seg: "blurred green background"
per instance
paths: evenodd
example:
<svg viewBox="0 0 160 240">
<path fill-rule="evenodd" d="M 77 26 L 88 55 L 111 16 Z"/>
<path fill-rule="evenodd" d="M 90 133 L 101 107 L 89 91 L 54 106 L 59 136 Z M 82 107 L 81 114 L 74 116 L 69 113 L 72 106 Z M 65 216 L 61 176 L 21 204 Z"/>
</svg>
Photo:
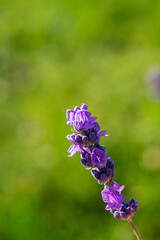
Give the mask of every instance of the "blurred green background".
<svg viewBox="0 0 160 240">
<path fill-rule="evenodd" d="M 66 125 L 65 110 L 85 102 L 94 116 L 97 116 L 102 130 L 108 130 L 109 137 L 101 139 L 101 144 L 106 146 L 108 154 L 112 156 L 116 166 L 115 179 L 120 185 L 125 184 L 124 194 L 127 202 L 132 197 L 139 201 L 139 208 L 133 220 L 145 240 L 152 239 L 156 240 L 160 239 L 159 210 L 160 188 L 159 174 L 160 166 L 160 102 L 151 95 L 145 80 L 146 73 L 153 67 L 160 64 L 160 1 L 130 0 L 60 0 L 54 1 L 42 0 L 22 1 L 0 0 L 0 149 L 0 240 L 70 240 L 75 239 L 82 240 L 130 240 L 135 238 L 128 223 L 114 219 L 112 215 L 106 211 L 101 196 L 102 187 L 80 163 L 79 153 L 70 158 L 67 157 L 67 150 L 70 145 L 65 136 L 71 133 L 71 127 Z"/>
</svg>

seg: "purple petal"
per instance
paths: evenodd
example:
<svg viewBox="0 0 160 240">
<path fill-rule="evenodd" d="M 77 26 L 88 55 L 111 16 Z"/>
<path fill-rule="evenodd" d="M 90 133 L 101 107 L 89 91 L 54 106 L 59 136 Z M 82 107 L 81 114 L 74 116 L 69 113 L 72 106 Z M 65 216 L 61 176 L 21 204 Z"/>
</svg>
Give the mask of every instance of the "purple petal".
<svg viewBox="0 0 160 240">
<path fill-rule="evenodd" d="M 73 125 L 73 121 L 74 121 L 75 114 L 73 110 L 70 109 L 66 111 L 66 117 L 68 121 L 67 124 L 69 125 Z"/>
<path fill-rule="evenodd" d="M 89 148 L 85 148 L 86 152 L 90 154 L 91 154 L 91 152 Z"/>
<path fill-rule="evenodd" d="M 92 154 L 91 157 L 92 163 L 95 164 L 97 163 L 97 159 L 95 155 Z"/>
<path fill-rule="evenodd" d="M 113 208 L 108 204 L 105 209 L 107 210 L 111 210 Z"/>
<path fill-rule="evenodd" d="M 77 152 L 81 153 L 82 154 L 85 152 L 83 148 L 79 145 L 71 145 L 69 149 L 68 148 L 68 153 L 70 153 L 69 157 L 72 156 Z"/>
<path fill-rule="evenodd" d="M 81 159 L 81 164 L 86 167 L 87 160 L 85 159 Z"/>
<path fill-rule="evenodd" d="M 92 124 L 92 128 L 95 128 L 97 131 L 98 133 L 100 131 L 100 127 L 98 123 L 97 122 L 93 122 Z"/>
<path fill-rule="evenodd" d="M 75 145 L 76 147 L 76 152 L 80 152 L 78 153 L 83 154 L 85 152 L 83 148 L 79 145 Z"/>
<path fill-rule="evenodd" d="M 92 154 L 97 155 L 95 156 L 103 157 L 105 155 L 103 151 L 102 150 L 98 148 L 94 148 L 92 152 Z"/>
<path fill-rule="evenodd" d="M 98 118 L 96 117 L 90 117 L 89 121 L 92 122 L 93 122 Z"/>
<path fill-rule="evenodd" d="M 106 176 L 107 174 L 109 180 L 110 179 L 112 178 L 112 171 L 109 167 L 106 171 Z"/>
<path fill-rule="evenodd" d="M 121 188 L 116 182 L 112 182 L 112 187 L 119 192 L 121 192 L 124 188 L 126 186 L 122 185 Z"/>
<path fill-rule="evenodd" d="M 126 186 L 122 185 L 119 189 L 119 192 L 121 192 L 124 188 Z"/>
<path fill-rule="evenodd" d="M 104 136 L 109 136 L 107 135 L 106 135 L 107 131 L 100 131 L 98 134 L 99 137 Z"/>
<path fill-rule="evenodd" d="M 75 117 L 75 121 L 78 122 L 82 122 L 83 120 L 83 111 L 80 110 L 76 113 Z"/>
<path fill-rule="evenodd" d="M 93 164 L 90 162 L 86 162 L 86 166 L 89 167 L 93 167 Z"/>
<path fill-rule="evenodd" d="M 92 131 L 89 135 L 89 140 L 92 144 L 96 143 L 97 137 L 98 137 L 97 134 L 96 134 L 93 132 Z"/>
<path fill-rule="evenodd" d="M 81 104 L 81 110 L 87 110 L 88 108 L 89 107 L 85 104 Z"/>
<path fill-rule="evenodd" d="M 74 110 L 75 114 L 79 109 L 80 111 L 80 107 L 76 106 L 75 106 Z"/>
<path fill-rule="evenodd" d="M 70 141 L 74 143 L 76 143 L 75 138 L 76 135 L 73 133 L 74 134 L 67 135 L 66 138 Z"/>
<path fill-rule="evenodd" d="M 68 150 L 67 152 L 71 154 L 69 155 L 67 156 L 70 157 L 72 156 L 77 152 L 75 148 L 75 145 L 71 145 Z"/>
<path fill-rule="evenodd" d="M 101 175 L 99 171 L 96 169 L 92 169 L 91 172 L 93 176 L 96 180 L 99 180 Z"/>
<path fill-rule="evenodd" d="M 86 123 L 89 119 L 91 115 L 92 114 L 88 111 L 84 111 L 83 114 L 84 123 L 85 121 Z"/>
<path fill-rule="evenodd" d="M 107 175 L 102 173 L 99 181 L 97 181 L 101 184 L 103 184 L 109 180 L 107 179 L 109 179 Z"/>
</svg>

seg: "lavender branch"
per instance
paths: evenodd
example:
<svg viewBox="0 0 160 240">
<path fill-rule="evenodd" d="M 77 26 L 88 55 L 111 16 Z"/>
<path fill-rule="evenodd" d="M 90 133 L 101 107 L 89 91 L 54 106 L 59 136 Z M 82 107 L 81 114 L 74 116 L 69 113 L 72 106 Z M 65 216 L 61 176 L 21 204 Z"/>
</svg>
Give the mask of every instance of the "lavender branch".
<svg viewBox="0 0 160 240">
<path fill-rule="evenodd" d="M 78 152 L 81 154 L 81 163 L 86 169 L 91 171 L 91 173 L 98 183 L 104 185 L 104 190 L 102 191 L 102 195 L 103 201 L 107 203 L 106 209 L 112 213 L 114 217 L 120 220 L 125 220 L 129 222 L 138 240 L 142 240 L 142 239 L 135 226 L 132 221 L 132 216 L 136 213 L 139 203 L 133 199 L 130 199 L 129 202 L 125 202 L 125 198 L 121 192 L 124 188 L 124 185 L 120 186 L 115 182 L 113 180 L 114 176 L 115 168 L 114 162 L 109 155 L 106 155 L 106 148 L 100 144 L 100 138 L 104 136 L 108 136 L 106 131 L 100 131 L 100 125 L 94 121 L 98 118 L 92 117 L 90 112 L 88 111 L 88 107 L 86 104 L 82 104 L 81 107 L 76 106 L 73 111 L 72 109 L 67 110 L 67 124 L 73 126 L 73 133 L 67 136 L 67 139 L 73 143 L 68 150 L 69 156 L 71 156 Z"/>
</svg>

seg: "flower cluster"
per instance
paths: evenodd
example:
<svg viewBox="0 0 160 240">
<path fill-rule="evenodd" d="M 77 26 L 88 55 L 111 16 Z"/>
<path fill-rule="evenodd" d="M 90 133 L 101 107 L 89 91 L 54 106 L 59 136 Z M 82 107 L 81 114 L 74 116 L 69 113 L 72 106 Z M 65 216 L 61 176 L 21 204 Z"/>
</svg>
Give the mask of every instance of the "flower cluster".
<svg viewBox="0 0 160 240">
<path fill-rule="evenodd" d="M 112 212 L 115 218 L 120 219 L 122 219 L 127 220 L 132 218 L 132 217 L 135 213 L 137 211 L 138 205 L 139 204 L 138 201 L 133 200 L 135 199 L 130 199 L 128 203 L 126 202 L 125 204 L 124 202 L 120 210 L 112 209 Z"/>
<path fill-rule="evenodd" d="M 124 188 L 124 185 L 120 187 L 117 183 L 113 181 L 115 168 L 114 163 L 109 155 L 106 155 L 106 148 L 100 144 L 100 138 L 103 136 L 108 136 L 106 131 L 100 131 L 100 125 L 94 120 L 98 119 L 96 117 L 92 117 L 90 113 L 86 104 L 81 104 L 81 107 L 76 106 L 73 111 L 72 109 L 67 110 L 67 124 L 73 126 L 73 133 L 67 136 L 67 139 L 73 143 L 68 150 L 69 156 L 71 156 L 78 152 L 81 154 L 81 162 L 83 166 L 90 170 L 93 176 L 98 182 L 100 184 L 104 184 L 104 190 L 102 191 L 102 195 L 103 201 L 107 203 L 106 210 L 108 210 L 112 213 L 115 218 L 119 219 L 128 220 L 132 218 L 138 207 L 138 202 L 133 199 L 125 203 L 125 199 L 121 192 Z"/>
</svg>

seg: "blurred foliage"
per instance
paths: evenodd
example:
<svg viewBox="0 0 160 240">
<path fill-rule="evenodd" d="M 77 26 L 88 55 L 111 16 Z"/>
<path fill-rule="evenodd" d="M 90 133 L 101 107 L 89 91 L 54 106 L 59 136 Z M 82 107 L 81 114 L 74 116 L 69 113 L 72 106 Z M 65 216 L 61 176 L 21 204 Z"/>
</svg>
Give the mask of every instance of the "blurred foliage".
<svg viewBox="0 0 160 240">
<path fill-rule="evenodd" d="M 85 171 L 80 162 L 80 158 L 78 154 L 71 158 L 67 158 L 67 149 L 70 144 L 66 139 L 66 135 L 70 133 L 70 127 L 66 125 L 65 110 L 85 102 L 94 116 L 97 116 L 102 129 L 108 129 L 109 137 L 101 140 L 116 165 L 115 179 L 120 185 L 125 184 L 124 194 L 127 201 L 132 197 L 139 201 L 139 209 L 135 216 L 134 221 L 145 240 L 153 239 L 158 240 L 160 235 L 159 224 L 159 201 L 160 197 L 159 184 L 160 156 L 160 102 L 151 97 L 145 79 L 146 74 L 152 66 L 160 64 L 160 2 L 156 0 L 136 0 L 132 1 L 124 0 L 59 0 L 51 1 L 45 0 L 22 1 L 0 0 L 0 15 L 1 31 L 0 38 L 0 217 L 0 240 L 33 240 L 92 239 L 128 240 L 135 239 L 129 225 L 125 222 L 114 219 L 109 212 L 104 211 L 105 205 L 102 200 L 101 195 L 102 186 L 97 184 L 89 172 Z"/>
</svg>

